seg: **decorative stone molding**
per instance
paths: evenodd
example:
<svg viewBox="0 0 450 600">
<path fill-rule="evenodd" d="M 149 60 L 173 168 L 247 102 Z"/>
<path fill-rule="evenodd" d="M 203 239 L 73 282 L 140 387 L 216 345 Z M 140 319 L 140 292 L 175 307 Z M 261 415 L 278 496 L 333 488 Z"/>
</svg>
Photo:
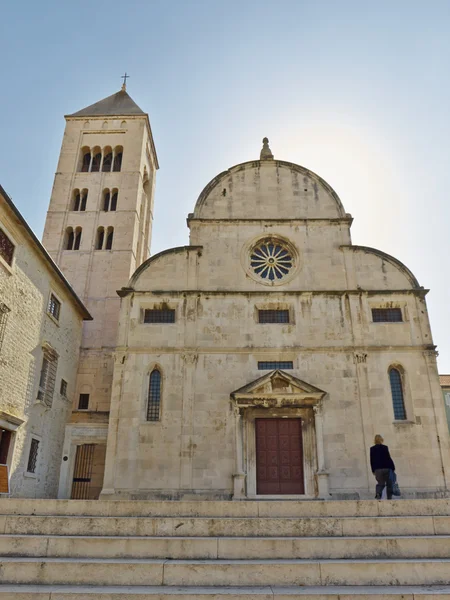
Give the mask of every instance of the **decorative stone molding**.
<svg viewBox="0 0 450 600">
<path fill-rule="evenodd" d="M 357 364 L 363 364 L 367 362 L 367 356 L 369 356 L 365 353 L 361 353 L 355 352 L 354 355 L 354 363 Z"/>
</svg>

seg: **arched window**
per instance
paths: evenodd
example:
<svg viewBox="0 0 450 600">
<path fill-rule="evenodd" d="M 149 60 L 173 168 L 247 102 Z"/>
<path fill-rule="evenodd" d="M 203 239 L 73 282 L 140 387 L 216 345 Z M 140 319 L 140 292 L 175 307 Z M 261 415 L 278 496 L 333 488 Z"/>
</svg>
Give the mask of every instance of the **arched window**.
<svg viewBox="0 0 450 600">
<path fill-rule="evenodd" d="M 105 248 L 106 250 L 110 250 L 112 249 L 113 237 L 114 231 L 113 227 L 108 227 L 107 232 L 106 244 Z"/>
<path fill-rule="evenodd" d="M 104 228 L 100 226 L 97 230 L 95 249 L 100 250 L 102 250 L 103 246 L 104 238 Z"/>
<path fill-rule="evenodd" d="M 404 395 L 403 386 L 402 375 L 399 369 L 395 368 L 390 368 L 389 373 L 394 415 L 394 420 L 406 420 L 406 413 L 404 401 Z"/>
<path fill-rule="evenodd" d="M 86 189 L 84 189 L 83 191 L 82 189 L 81 196 L 80 211 L 84 211 L 86 210 L 87 198 L 88 193 Z"/>
<path fill-rule="evenodd" d="M 115 154 L 113 167 L 113 171 L 116 172 L 121 171 L 122 158 L 123 154 L 123 150 L 121 146 L 115 148 Z"/>
<path fill-rule="evenodd" d="M 73 248 L 75 250 L 79 250 L 80 248 L 81 241 L 82 229 L 81 227 L 77 227 L 75 231 L 75 234 Z"/>
<path fill-rule="evenodd" d="M 89 172 L 89 170 L 91 159 L 91 154 L 89 148 L 85 148 L 84 150 L 83 148 L 83 154 L 81 168 L 81 172 Z"/>
<path fill-rule="evenodd" d="M 111 199 L 111 203 L 110 210 L 112 211 L 116 211 L 117 207 L 117 202 L 118 194 L 117 190 L 113 190 L 113 191 Z"/>
<path fill-rule="evenodd" d="M 79 189 L 74 191 L 73 204 L 73 211 L 79 211 L 80 209 L 81 197 Z"/>
<path fill-rule="evenodd" d="M 95 148 L 94 151 L 93 160 L 92 158 L 91 172 L 96 172 L 100 171 L 101 160 L 102 156 L 101 152 L 99 148 Z"/>
<path fill-rule="evenodd" d="M 73 229 L 74 228 L 70 227 L 66 229 L 65 238 L 64 248 L 68 250 L 72 250 L 74 245 L 74 234 Z"/>
<path fill-rule="evenodd" d="M 107 190 L 104 190 L 104 194 L 103 209 L 105 212 L 109 211 L 110 197 L 110 193 L 109 189 L 105 189 Z"/>
<path fill-rule="evenodd" d="M 154 369 L 151 373 L 149 379 L 148 395 L 147 410 L 147 421 L 160 421 L 161 391 L 161 374 L 158 369 Z"/>
<path fill-rule="evenodd" d="M 106 147 L 104 150 L 104 155 L 102 168 L 102 172 L 110 172 L 112 168 L 112 151 L 111 147 Z"/>
</svg>

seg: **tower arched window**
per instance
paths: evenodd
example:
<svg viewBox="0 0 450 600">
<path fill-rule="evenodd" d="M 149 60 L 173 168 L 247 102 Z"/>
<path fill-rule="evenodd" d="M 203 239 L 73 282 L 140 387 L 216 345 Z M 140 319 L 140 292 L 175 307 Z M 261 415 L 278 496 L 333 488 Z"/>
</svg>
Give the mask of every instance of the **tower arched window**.
<svg viewBox="0 0 450 600">
<path fill-rule="evenodd" d="M 65 235 L 65 239 L 64 248 L 67 250 L 72 250 L 74 246 L 74 232 L 72 227 L 68 227 L 66 230 Z"/>
<path fill-rule="evenodd" d="M 404 396 L 403 379 L 402 374 L 398 368 L 392 367 L 389 370 L 389 375 L 392 399 L 394 415 L 394 420 L 406 420 L 406 413 L 404 400 Z"/>
<path fill-rule="evenodd" d="M 82 172 L 89 172 L 89 169 L 91 161 L 91 154 L 89 148 L 85 149 L 84 150 L 82 158 L 81 171 Z"/>
<path fill-rule="evenodd" d="M 102 172 L 110 172 L 112 169 L 112 150 L 109 146 L 104 149 L 104 155 L 102 167 Z"/>
<path fill-rule="evenodd" d="M 81 195 L 79 190 L 75 190 L 74 192 L 73 203 L 73 211 L 79 211 L 80 209 L 81 199 Z"/>
<path fill-rule="evenodd" d="M 160 421 L 161 397 L 161 372 L 157 369 L 153 369 L 150 375 L 149 380 L 147 404 L 147 421 Z"/>
<path fill-rule="evenodd" d="M 74 250 L 79 250 L 80 248 L 82 232 L 82 228 L 81 227 L 77 227 L 75 230 L 74 242 L 73 247 Z"/>
<path fill-rule="evenodd" d="M 91 172 L 96 172 L 100 171 L 100 168 L 102 156 L 101 152 L 99 148 L 95 148 L 93 152 L 93 156 L 91 168 Z"/>
<path fill-rule="evenodd" d="M 122 160 L 123 154 L 123 150 L 121 146 L 115 148 L 115 154 L 113 168 L 113 172 L 117 172 L 121 171 Z"/>
<path fill-rule="evenodd" d="M 110 191 L 111 190 L 107 189 L 105 191 L 104 189 L 103 204 L 103 209 L 105 212 L 109 211 L 110 199 Z"/>
<path fill-rule="evenodd" d="M 95 247 L 96 250 L 100 250 L 103 248 L 104 238 L 104 228 L 100 226 L 97 230 L 96 240 Z"/>
<path fill-rule="evenodd" d="M 114 231 L 113 227 L 108 227 L 107 232 L 105 249 L 107 250 L 111 250 L 112 248 Z"/>
<path fill-rule="evenodd" d="M 82 189 L 81 196 L 80 211 L 84 211 L 86 210 L 87 200 L 88 193 L 86 189 L 84 189 L 83 191 Z"/>
<path fill-rule="evenodd" d="M 110 210 L 112 211 L 116 211 L 117 207 L 118 192 L 117 190 L 113 190 L 111 201 Z"/>
</svg>

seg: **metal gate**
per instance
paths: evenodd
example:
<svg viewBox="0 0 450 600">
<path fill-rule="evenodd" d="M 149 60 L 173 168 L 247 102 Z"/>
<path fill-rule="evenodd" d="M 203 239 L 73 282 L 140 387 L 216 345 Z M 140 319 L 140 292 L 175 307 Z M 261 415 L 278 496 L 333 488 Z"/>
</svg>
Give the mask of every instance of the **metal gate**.
<svg viewBox="0 0 450 600">
<path fill-rule="evenodd" d="M 91 480 L 95 444 L 86 444 L 77 446 L 71 496 L 72 499 L 89 499 L 89 492 Z"/>
<path fill-rule="evenodd" d="M 255 420 L 256 438 L 256 450 L 257 494 L 304 494 L 303 456 L 302 441 L 302 422 L 300 418 L 261 418 Z"/>
</svg>

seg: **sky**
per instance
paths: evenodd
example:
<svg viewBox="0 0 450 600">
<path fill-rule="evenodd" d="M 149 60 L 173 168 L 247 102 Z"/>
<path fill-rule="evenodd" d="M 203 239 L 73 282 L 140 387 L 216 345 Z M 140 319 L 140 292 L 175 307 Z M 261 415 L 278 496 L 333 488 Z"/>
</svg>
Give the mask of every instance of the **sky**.
<svg viewBox="0 0 450 600">
<path fill-rule="evenodd" d="M 119 90 L 125 70 L 129 75 L 127 90 L 140 107 L 149 114 L 159 160 L 152 252 L 189 243 L 185 219 L 203 188 L 217 174 L 238 163 L 259 158 L 262 137 L 268 136 L 275 158 L 297 163 L 319 174 L 337 191 L 347 212 L 353 214 L 352 243 L 378 248 L 402 260 L 429 291 L 427 300 L 440 373 L 450 373 L 450 281 L 449 253 L 450 231 L 450 80 L 450 1 L 407 0 L 368 2 L 348 0 L 226 0 L 107 0 L 67 2 L 27 0 L 3 3 L 0 24 L 0 182 L 39 237 L 41 237 L 65 124 L 64 117 Z"/>
</svg>

